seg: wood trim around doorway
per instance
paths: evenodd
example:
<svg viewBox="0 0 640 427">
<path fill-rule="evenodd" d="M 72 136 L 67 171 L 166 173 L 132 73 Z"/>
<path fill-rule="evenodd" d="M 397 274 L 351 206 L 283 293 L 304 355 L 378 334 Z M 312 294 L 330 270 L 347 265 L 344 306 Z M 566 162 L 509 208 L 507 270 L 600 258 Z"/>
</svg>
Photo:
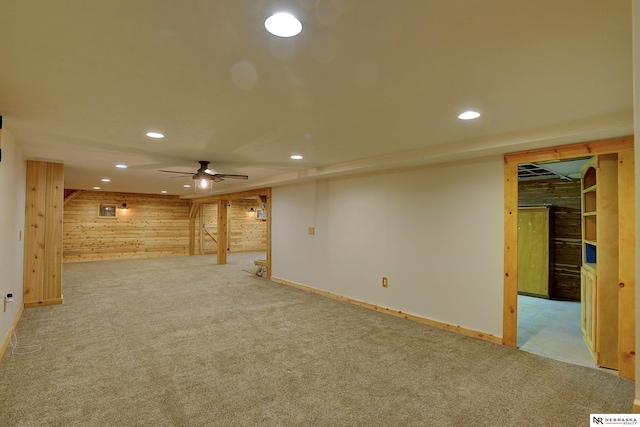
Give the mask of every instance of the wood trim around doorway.
<svg viewBox="0 0 640 427">
<path fill-rule="evenodd" d="M 517 347 L 517 290 L 518 278 L 517 253 L 517 218 L 518 196 L 517 164 L 521 163 L 568 159 L 595 155 L 626 152 L 634 152 L 634 137 L 629 137 L 583 143 L 538 150 L 506 154 L 504 158 L 504 276 L 503 313 L 503 345 Z M 624 347 L 635 348 L 635 296 L 635 292 L 623 292 L 620 297 L 626 299 L 620 303 L 620 309 L 626 311 L 620 313 L 620 318 L 633 319 L 634 323 L 633 328 L 625 327 L 625 337 L 620 337 L 620 341 L 626 343 Z M 619 374 L 635 382 L 635 355 L 620 348 L 619 353 Z M 631 272 L 631 266 L 635 267 L 634 263 L 620 263 L 620 277 L 626 278 L 627 282 L 633 282 L 631 289 L 635 289 L 635 268 Z M 620 240 L 620 254 L 635 260 L 635 242 L 628 240 Z M 620 217 L 626 230 L 635 232 L 636 222 L 628 214 Z M 633 173 L 621 174 L 621 179 L 631 180 L 631 183 L 622 183 L 618 186 L 625 188 L 634 188 Z M 634 333 L 630 336 L 631 328 Z M 633 296 L 633 303 L 629 300 Z M 626 154 L 623 158 L 629 158 Z"/>
<path fill-rule="evenodd" d="M 271 202 L 272 194 L 271 187 L 243 191 L 234 193 L 221 194 L 191 199 L 192 204 L 190 215 L 190 254 L 193 255 L 195 251 L 195 226 L 194 219 L 203 204 L 212 203 L 218 203 L 219 224 L 222 220 L 222 211 L 225 210 L 224 217 L 226 217 L 226 210 L 228 202 L 239 199 L 256 198 L 263 200 L 266 204 L 266 218 L 267 236 L 266 258 L 267 278 L 270 278 L 271 274 Z M 224 236 L 221 235 L 218 241 L 218 254 L 224 254 L 218 260 L 218 264 L 225 264 L 226 261 L 228 226 L 225 222 L 222 231 L 219 227 L 219 232 L 224 232 Z"/>
</svg>

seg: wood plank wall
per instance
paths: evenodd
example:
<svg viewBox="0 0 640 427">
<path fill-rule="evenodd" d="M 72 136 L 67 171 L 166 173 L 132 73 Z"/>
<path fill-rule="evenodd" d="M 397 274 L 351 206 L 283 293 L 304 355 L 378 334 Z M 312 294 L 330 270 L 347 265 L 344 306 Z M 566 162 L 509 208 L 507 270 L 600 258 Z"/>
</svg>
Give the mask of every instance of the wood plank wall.
<svg viewBox="0 0 640 427">
<path fill-rule="evenodd" d="M 267 221 L 256 219 L 256 214 L 250 211 L 251 208 L 258 209 L 262 209 L 262 205 L 258 203 L 256 199 L 239 199 L 237 200 L 232 200 L 229 212 L 229 235 L 229 244 L 230 252 L 261 251 L 266 251 L 267 245 Z"/>
<path fill-rule="evenodd" d="M 174 196 L 152 195 L 79 190 L 76 195 L 65 203 L 64 210 L 63 239 L 63 258 L 64 262 L 121 259 L 152 258 L 189 255 L 189 214 L 192 202 Z M 98 211 L 101 204 L 113 204 L 117 206 L 117 216 L 113 218 L 98 218 Z M 121 210 L 122 203 L 128 204 L 126 211 Z"/>
<path fill-rule="evenodd" d="M 27 185 L 25 209 L 24 282 L 23 287 L 25 308 L 45 305 L 58 304 L 62 303 L 62 251 L 63 215 L 64 165 L 60 164 L 35 161 L 27 161 Z"/>
<path fill-rule="evenodd" d="M 217 226 L 217 203 L 210 204 L 202 204 L 203 214 L 203 219 L 204 229 L 210 234 L 204 233 L 203 239 L 204 245 L 204 253 L 206 254 L 217 253 L 217 243 L 218 239 Z M 201 229 L 197 228 L 196 235 L 196 239 L 199 239 Z M 214 241 L 211 236 L 216 239 Z"/>
<path fill-rule="evenodd" d="M 189 215 L 191 207 L 191 201 L 172 196 L 119 193 L 80 190 L 74 193 L 68 190 L 64 193 L 74 196 L 68 198 L 64 206 L 63 257 L 65 262 L 181 256 L 189 254 Z M 256 215 L 250 213 L 250 208 L 263 208 L 255 199 L 239 199 L 230 201 L 231 205 L 228 211 L 230 226 L 230 235 L 228 245 L 230 252 L 258 251 L 267 249 L 267 223 L 256 219 Z M 217 239 L 217 203 L 203 204 L 203 222 L 207 231 Z M 113 218 L 98 218 L 98 209 L 101 204 L 117 205 L 117 216 Z M 217 253 L 217 245 L 210 236 L 205 233 L 202 238 L 204 254 Z M 196 242 L 200 242 L 200 234 L 205 232 L 196 223 L 195 236 Z M 127 211 L 121 209 L 122 203 L 127 203 Z"/>
<path fill-rule="evenodd" d="M 546 180 L 520 181 L 518 185 L 518 206 L 554 205 L 550 234 L 550 267 L 551 271 L 550 284 L 550 298 L 580 301 L 581 232 L 580 179 L 570 181 L 558 179 L 549 179 Z"/>
</svg>

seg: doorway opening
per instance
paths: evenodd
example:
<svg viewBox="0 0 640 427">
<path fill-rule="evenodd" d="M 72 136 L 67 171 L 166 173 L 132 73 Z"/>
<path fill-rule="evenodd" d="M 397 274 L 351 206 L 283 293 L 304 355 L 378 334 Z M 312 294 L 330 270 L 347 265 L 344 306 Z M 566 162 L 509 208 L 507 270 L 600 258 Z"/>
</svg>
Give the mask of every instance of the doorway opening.
<svg viewBox="0 0 640 427">
<path fill-rule="evenodd" d="M 581 169 L 590 157 L 518 164 L 518 314 L 517 347 L 528 352 L 583 366 L 597 367 L 584 341 L 581 326 L 581 227 Z"/>
<path fill-rule="evenodd" d="M 618 212 L 615 240 L 612 242 L 618 253 L 615 270 L 617 275 L 603 280 L 597 274 L 589 276 L 581 270 L 581 280 L 587 286 L 581 286 L 581 290 L 588 289 L 591 296 L 588 300 L 600 304 L 600 300 L 594 292 L 606 292 L 609 296 L 609 300 L 615 300 L 616 304 L 615 322 L 611 322 L 611 328 L 603 328 L 601 324 L 585 330 L 597 332 L 597 345 L 592 349 L 596 359 L 600 361 L 602 345 L 615 341 L 615 348 L 607 350 L 610 357 L 613 352 L 619 375 L 635 381 L 635 192 L 634 142 L 632 137 L 584 143 L 505 155 L 504 178 L 505 200 L 504 257 L 503 344 L 512 347 L 518 347 L 518 279 L 519 273 L 518 248 L 518 164 L 571 159 L 582 157 L 598 158 L 613 154 L 617 159 L 616 187 Z M 590 310 L 585 313 L 581 307 L 581 325 L 584 332 L 584 319 L 602 319 L 610 314 L 598 311 L 603 307 L 591 305 Z M 598 270 L 602 260 L 598 251 Z M 593 191 L 591 187 L 582 189 L 583 192 Z M 602 233 L 601 237 L 610 236 L 610 233 Z M 584 246 L 581 257 L 585 258 Z M 603 256 L 609 251 L 602 251 Z"/>
</svg>

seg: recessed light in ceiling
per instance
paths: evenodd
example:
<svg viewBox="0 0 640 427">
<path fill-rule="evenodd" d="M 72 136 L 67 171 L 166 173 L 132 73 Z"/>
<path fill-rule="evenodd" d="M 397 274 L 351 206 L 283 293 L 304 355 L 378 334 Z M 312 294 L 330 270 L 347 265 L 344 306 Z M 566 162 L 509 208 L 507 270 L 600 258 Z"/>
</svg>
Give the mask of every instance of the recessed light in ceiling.
<svg viewBox="0 0 640 427">
<path fill-rule="evenodd" d="M 301 155 L 293 155 L 289 157 L 294 160 L 299 160 L 303 159 L 303 156 Z"/>
<path fill-rule="evenodd" d="M 475 111 L 473 111 L 469 110 L 471 111 L 466 111 L 462 113 L 458 116 L 459 119 L 464 120 L 470 120 L 478 118 L 481 114 Z"/>
<path fill-rule="evenodd" d="M 124 164 L 116 164 L 115 167 L 117 168 L 126 169 L 128 166 Z"/>
<path fill-rule="evenodd" d="M 146 135 L 147 136 L 151 138 L 159 139 L 164 138 L 164 135 L 160 133 L 154 132 L 147 132 Z"/>
<path fill-rule="evenodd" d="M 302 29 L 302 25 L 300 21 L 292 15 L 288 13 L 281 12 L 273 15 L 266 19 L 264 24 L 266 29 L 272 34 L 281 37 L 292 37 L 300 33 Z"/>
<path fill-rule="evenodd" d="M 101 188 L 98 186 L 94 186 L 93 188 L 94 190 L 98 190 Z"/>
<path fill-rule="evenodd" d="M 163 194 L 166 194 L 167 192 L 167 190 L 161 190 L 162 195 Z"/>
<path fill-rule="evenodd" d="M 102 182 L 110 182 L 110 179 L 106 178 L 101 179 Z"/>
<path fill-rule="evenodd" d="M 188 184 L 184 184 L 183 187 L 185 188 L 189 188 L 192 187 Z"/>
</svg>

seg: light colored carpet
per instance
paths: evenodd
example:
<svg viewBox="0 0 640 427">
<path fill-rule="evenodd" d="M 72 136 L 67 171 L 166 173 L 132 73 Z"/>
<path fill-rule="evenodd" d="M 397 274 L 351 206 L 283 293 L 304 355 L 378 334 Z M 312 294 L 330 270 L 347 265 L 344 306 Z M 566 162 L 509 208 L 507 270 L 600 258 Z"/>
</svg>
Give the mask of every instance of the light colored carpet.
<svg viewBox="0 0 640 427">
<path fill-rule="evenodd" d="M 633 383 L 601 371 L 568 364 L 431 327 L 270 282 L 245 271 L 253 257 L 236 258 L 231 253 L 228 265 L 216 266 L 214 255 L 148 260 L 129 260 L 68 264 L 64 266 L 64 305 L 27 309 L 17 329 L 21 345 L 42 344 L 42 351 L 26 356 L 5 355 L 0 365 L 0 426 L 425 426 L 588 425 L 590 413 L 625 413 L 631 410 L 634 393 Z"/>
</svg>

